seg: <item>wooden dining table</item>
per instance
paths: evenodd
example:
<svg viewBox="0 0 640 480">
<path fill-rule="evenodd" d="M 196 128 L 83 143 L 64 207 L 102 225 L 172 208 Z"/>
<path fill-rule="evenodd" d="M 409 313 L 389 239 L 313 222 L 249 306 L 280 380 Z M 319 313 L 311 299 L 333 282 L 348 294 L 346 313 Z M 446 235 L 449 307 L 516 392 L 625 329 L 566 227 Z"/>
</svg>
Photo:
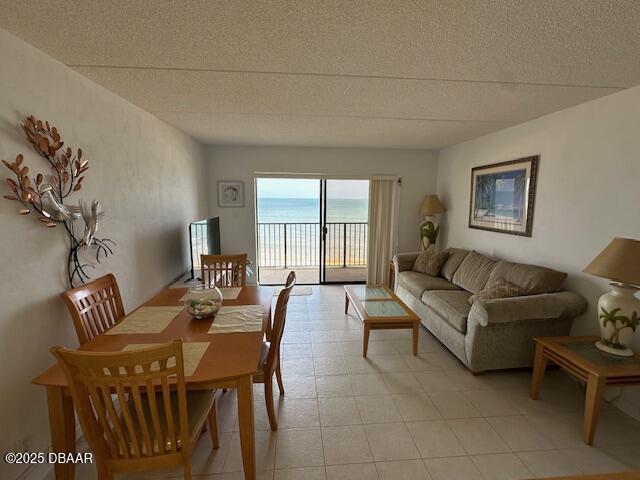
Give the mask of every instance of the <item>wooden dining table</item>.
<svg viewBox="0 0 640 480">
<path fill-rule="evenodd" d="M 245 478 L 252 480 L 256 477 L 254 414 L 253 409 L 253 374 L 258 366 L 264 336 L 269 337 L 271 329 L 271 307 L 273 288 L 244 285 L 236 299 L 224 299 L 223 306 L 261 305 L 265 308 L 262 332 L 208 333 L 213 320 L 195 320 L 183 309 L 161 333 L 102 334 L 81 346 L 80 350 L 93 351 L 119 351 L 129 344 L 163 343 L 178 339 L 188 342 L 209 342 L 209 346 L 193 374 L 185 378 L 187 390 L 222 388 L 236 388 L 237 394 L 239 431 Z M 52 448 L 55 453 L 74 453 L 76 449 L 75 411 L 68 384 L 60 366 L 55 364 L 34 379 L 32 383 L 46 388 Z M 177 306 L 182 304 L 181 300 L 188 288 L 168 288 L 148 300 L 141 306 Z M 73 463 L 55 463 L 54 468 L 56 480 L 69 480 L 74 478 L 75 469 Z"/>
</svg>

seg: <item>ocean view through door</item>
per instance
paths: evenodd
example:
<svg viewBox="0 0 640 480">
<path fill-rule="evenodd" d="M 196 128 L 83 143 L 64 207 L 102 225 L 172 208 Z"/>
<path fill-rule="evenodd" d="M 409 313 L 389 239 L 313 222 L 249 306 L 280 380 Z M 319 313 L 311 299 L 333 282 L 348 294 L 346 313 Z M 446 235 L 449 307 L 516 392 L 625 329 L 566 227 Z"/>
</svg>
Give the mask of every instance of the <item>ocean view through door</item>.
<svg viewBox="0 0 640 480">
<path fill-rule="evenodd" d="M 260 284 L 283 284 L 290 269 L 295 271 L 299 284 L 342 283 L 362 282 L 366 281 L 368 221 L 368 180 L 281 178 L 256 178 L 256 232 L 258 280 Z"/>
<path fill-rule="evenodd" d="M 368 204 L 369 180 L 358 180 L 328 179 L 323 182 L 323 194 L 324 204 L 323 213 L 324 257 L 322 277 L 322 283 L 341 283 L 362 282 L 366 281 L 368 224 Z"/>
</svg>

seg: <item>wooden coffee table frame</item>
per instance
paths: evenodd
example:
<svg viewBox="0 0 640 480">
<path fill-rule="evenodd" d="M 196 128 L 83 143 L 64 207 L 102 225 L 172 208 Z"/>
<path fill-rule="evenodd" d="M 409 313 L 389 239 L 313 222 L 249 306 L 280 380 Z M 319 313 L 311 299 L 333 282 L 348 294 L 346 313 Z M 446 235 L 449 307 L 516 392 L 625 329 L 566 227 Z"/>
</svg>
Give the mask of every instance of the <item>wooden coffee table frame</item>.
<svg viewBox="0 0 640 480">
<path fill-rule="evenodd" d="M 374 287 L 385 290 L 390 296 L 390 298 L 373 299 L 367 299 L 367 301 L 386 302 L 394 302 L 404 309 L 407 314 L 406 316 L 391 316 L 377 317 L 368 315 L 361 300 L 357 295 L 355 290 L 364 288 L 360 285 L 356 286 L 345 286 L 345 314 L 347 314 L 350 302 L 353 306 L 364 327 L 363 350 L 363 357 L 367 357 L 370 330 L 395 329 L 412 329 L 413 333 L 413 355 L 417 355 L 418 351 L 418 342 L 420 318 L 394 294 L 394 292 L 386 286 L 380 286 Z"/>
<path fill-rule="evenodd" d="M 545 337 L 535 338 L 536 346 L 533 374 L 531 384 L 530 397 L 534 400 L 538 399 L 546 367 L 549 361 L 554 363 L 567 372 L 586 383 L 586 391 L 583 426 L 583 441 L 590 446 L 593 442 L 596 426 L 602 403 L 602 398 L 605 387 L 611 385 L 640 384 L 640 360 L 634 364 L 618 365 L 614 364 L 604 365 L 595 364 L 577 353 L 565 347 L 568 342 L 594 342 L 600 339 L 599 337 L 584 336 L 566 337 Z"/>
</svg>

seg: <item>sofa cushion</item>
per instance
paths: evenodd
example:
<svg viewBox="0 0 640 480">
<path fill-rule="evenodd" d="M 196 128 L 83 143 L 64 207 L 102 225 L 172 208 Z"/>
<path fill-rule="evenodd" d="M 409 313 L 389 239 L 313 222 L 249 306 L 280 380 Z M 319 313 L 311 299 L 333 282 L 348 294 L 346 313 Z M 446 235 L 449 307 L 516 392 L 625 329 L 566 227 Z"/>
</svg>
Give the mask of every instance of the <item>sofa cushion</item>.
<svg viewBox="0 0 640 480">
<path fill-rule="evenodd" d="M 444 251 L 448 253 L 448 256 L 441 270 L 441 274 L 446 280 L 452 281 L 453 276 L 460 265 L 465 258 L 470 252 L 470 251 L 462 249 L 452 248 L 448 248 Z"/>
<path fill-rule="evenodd" d="M 426 291 L 422 296 L 422 302 L 433 310 L 441 317 L 457 330 L 464 334 L 466 333 L 467 325 L 467 319 L 471 306 L 468 301 L 472 293 L 463 290 L 455 291 L 434 290 L 436 291 Z"/>
<path fill-rule="evenodd" d="M 472 250 L 464 259 L 455 272 L 452 281 L 453 283 L 474 294 L 484 289 L 498 261 L 480 254 Z"/>
<path fill-rule="evenodd" d="M 420 299 L 425 290 L 460 290 L 460 288 L 452 283 L 441 277 L 434 277 L 421 273 L 410 271 L 404 271 L 397 274 L 397 285 L 405 289 L 418 299 Z"/>
<path fill-rule="evenodd" d="M 487 285 L 491 286 L 500 279 L 504 280 L 518 286 L 524 291 L 526 295 L 533 295 L 545 293 L 553 293 L 559 291 L 564 280 L 568 274 L 556 271 L 548 268 L 532 265 L 508 262 L 500 260 L 490 275 Z"/>
</svg>

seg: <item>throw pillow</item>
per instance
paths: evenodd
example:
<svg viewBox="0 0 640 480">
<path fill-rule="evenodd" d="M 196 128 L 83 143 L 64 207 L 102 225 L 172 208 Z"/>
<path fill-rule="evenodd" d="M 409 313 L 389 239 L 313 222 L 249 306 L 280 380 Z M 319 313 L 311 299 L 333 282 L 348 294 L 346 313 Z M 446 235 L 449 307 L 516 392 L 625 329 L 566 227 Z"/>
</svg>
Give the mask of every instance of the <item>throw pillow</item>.
<svg viewBox="0 0 640 480">
<path fill-rule="evenodd" d="M 475 300 L 483 301 L 495 299 L 515 297 L 526 295 L 525 290 L 512 283 L 507 281 L 502 278 L 499 278 L 490 286 L 472 296 L 468 300 L 470 304 L 473 304 Z"/>
<path fill-rule="evenodd" d="M 427 257 L 430 253 L 433 247 L 429 247 L 429 248 L 421 251 L 418 255 L 414 262 L 412 269 L 413 271 L 421 273 L 425 273 Z"/>
<path fill-rule="evenodd" d="M 426 263 L 425 268 L 425 272 L 426 274 L 434 277 L 439 276 L 444 265 L 448 257 L 448 252 L 443 251 L 441 252 L 437 252 L 429 256 Z"/>
<path fill-rule="evenodd" d="M 422 251 L 415 260 L 412 270 L 420 273 L 424 273 L 431 276 L 438 276 L 440 273 L 442 268 L 448 257 L 448 252 L 445 251 L 441 252 L 436 251 L 435 246 L 431 246 L 427 249 Z"/>
</svg>

